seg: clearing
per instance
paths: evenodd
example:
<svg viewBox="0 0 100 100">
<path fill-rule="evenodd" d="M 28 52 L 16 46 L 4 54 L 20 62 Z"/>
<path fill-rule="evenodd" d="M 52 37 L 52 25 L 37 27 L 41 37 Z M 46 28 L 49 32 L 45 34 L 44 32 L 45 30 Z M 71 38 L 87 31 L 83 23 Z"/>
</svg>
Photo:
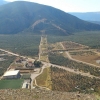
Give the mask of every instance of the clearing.
<svg viewBox="0 0 100 100">
<path fill-rule="evenodd" d="M 14 79 L 12 80 L 0 80 L 0 89 L 17 89 L 21 88 L 23 83 L 23 79 Z"/>
</svg>

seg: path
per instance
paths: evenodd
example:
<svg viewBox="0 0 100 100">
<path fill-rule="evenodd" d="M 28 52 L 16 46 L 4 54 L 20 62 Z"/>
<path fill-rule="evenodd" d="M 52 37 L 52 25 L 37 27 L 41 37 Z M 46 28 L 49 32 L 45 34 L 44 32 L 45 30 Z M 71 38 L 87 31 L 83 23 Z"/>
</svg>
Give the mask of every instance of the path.
<svg viewBox="0 0 100 100">
<path fill-rule="evenodd" d="M 65 52 L 67 56 L 70 60 L 80 63 L 81 63 L 95 67 L 99 67 L 100 69 L 100 66 L 99 66 L 89 63 L 83 61 L 77 60 L 71 57 L 70 53 L 67 51 Z M 65 48 L 62 43 L 59 44 L 61 44 L 63 49 L 65 49 Z"/>
</svg>

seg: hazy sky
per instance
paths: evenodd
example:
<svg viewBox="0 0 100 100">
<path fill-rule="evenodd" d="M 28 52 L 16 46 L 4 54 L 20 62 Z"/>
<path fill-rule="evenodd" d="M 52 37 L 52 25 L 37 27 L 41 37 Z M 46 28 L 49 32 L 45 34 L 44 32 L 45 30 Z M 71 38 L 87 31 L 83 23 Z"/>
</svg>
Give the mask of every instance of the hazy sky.
<svg viewBox="0 0 100 100">
<path fill-rule="evenodd" d="M 52 6 L 56 8 L 58 8 L 66 12 L 91 12 L 100 11 L 100 0 L 4 0 L 7 1 L 11 1 L 9 2 L 16 1 L 29 1 L 38 3 Z"/>
</svg>

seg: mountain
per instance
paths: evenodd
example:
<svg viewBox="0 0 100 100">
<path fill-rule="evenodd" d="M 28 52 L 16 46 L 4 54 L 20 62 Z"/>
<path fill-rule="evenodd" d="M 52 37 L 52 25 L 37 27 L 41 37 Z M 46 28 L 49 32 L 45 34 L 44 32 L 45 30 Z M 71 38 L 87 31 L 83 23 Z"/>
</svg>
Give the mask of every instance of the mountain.
<svg viewBox="0 0 100 100">
<path fill-rule="evenodd" d="M 75 12 L 77 13 L 69 13 L 81 19 L 89 21 L 97 21 L 95 22 L 100 21 L 100 12 L 91 12 L 83 13 L 79 13 Z"/>
<path fill-rule="evenodd" d="M 64 35 L 68 35 L 74 33 L 72 32 L 83 31 L 100 30 L 100 25 L 99 25 L 84 21 L 74 16 L 64 12 L 58 9 L 48 6 L 35 3 L 28 2 L 22 1 L 18 1 L 10 3 L 9 3 L 5 5 L 0 6 L 0 34 L 10 34 L 23 33 L 28 32 L 26 33 L 40 34 L 45 32 L 47 34 Z"/>
<path fill-rule="evenodd" d="M 99 24 L 100 26 L 100 21 L 88 21 L 92 23 Z"/>
<path fill-rule="evenodd" d="M 0 5 L 2 5 L 7 3 L 9 2 L 3 1 L 5 0 L 0 0 Z"/>
</svg>

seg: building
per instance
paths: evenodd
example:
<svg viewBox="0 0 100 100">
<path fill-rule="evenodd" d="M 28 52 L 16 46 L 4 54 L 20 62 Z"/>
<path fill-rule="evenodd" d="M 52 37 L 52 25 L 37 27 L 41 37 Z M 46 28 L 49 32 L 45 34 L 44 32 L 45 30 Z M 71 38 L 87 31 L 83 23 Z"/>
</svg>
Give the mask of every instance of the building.
<svg viewBox="0 0 100 100">
<path fill-rule="evenodd" d="M 15 79 L 20 78 L 21 74 L 20 76 L 20 71 L 18 70 L 12 70 L 14 71 L 10 70 L 12 71 L 7 71 L 5 74 L 4 72 L 3 79 Z"/>
</svg>

